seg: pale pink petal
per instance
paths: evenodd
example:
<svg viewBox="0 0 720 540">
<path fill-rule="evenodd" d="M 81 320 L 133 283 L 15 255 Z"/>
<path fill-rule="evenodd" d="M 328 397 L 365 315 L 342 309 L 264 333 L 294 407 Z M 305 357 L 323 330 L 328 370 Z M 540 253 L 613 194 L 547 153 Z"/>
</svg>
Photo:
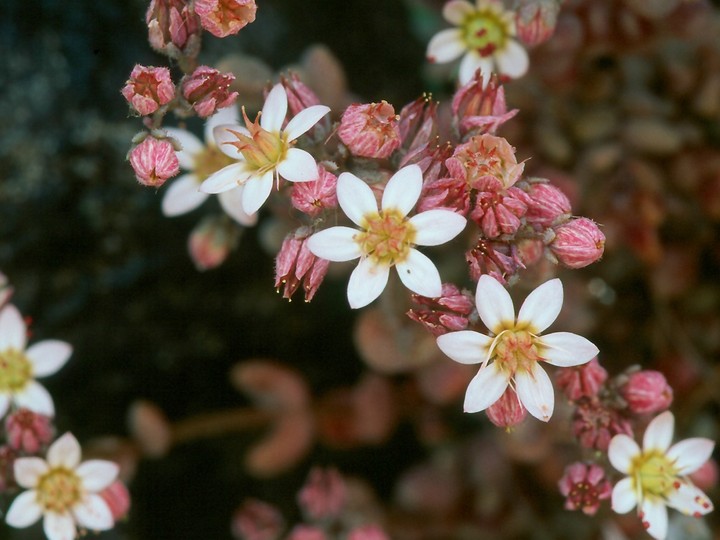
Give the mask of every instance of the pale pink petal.
<svg viewBox="0 0 720 540">
<path fill-rule="evenodd" d="M 33 365 L 33 375 L 37 377 L 44 377 L 55 373 L 65 364 L 70 357 L 73 350 L 71 344 L 58 340 L 45 340 L 30 346 L 26 351 L 26 355 Z"/>
<path fill-rule="evenodd" d="M 462 36 L 462 31 L 456 28 L 443 30 L 432 37 L 427 47 L 426 56 L 430 62 L 437 63 L 446 63 L 454 60 L 459 57 L 465 52 L 467 48 Z"/>
<path fill-rule="evenodd" d="M 518 397 L 529 413 L 538 419 L 547 422 L 552 416 L 554 409 L 554 392 L 551 380 L 547 374 L 538 363 L 532 363 L 532 372 L 524 371 L 517 371 L 514 378 L 516 385 L 516 390 Z"/>
<path fill-rule="evenodd" d="M 338 176 L 336 191 L 339 205 L 350 220 L 361 227 L 365 225 L 364 215 L 370 213 L 377 213 L 378 209 L 375 197 L 370 187 L 362 180 L 351 173 L 344 172 Z"/>
<path fill-rule="evenodd" d="M 20 313 L 14 305 L 8 303 L 0 312 L 0 351 L 11 348 L 20 351 L 24 351 L 26 344 L 26 326 Z"/>
<path fill-rule="evenodd" d="M 81 478 L 84 488 L 91 492 L 98 492 L 106 488 L 116 480 L 119 472 L 119 468 L 117 464 L 106 460 L 88 460 L 80 464 L 77 468 L 75 472 Z"/>
<path fill-rule="evenodd" d="M 530 325 L 529 331 L 536 334 L 542 332 L 552 324 L 559 314 L 563 303 L 563 288 L 562 283 L 558 278 L 547 281 L 532 291 L 527 297 L 523 303 L 519 311 L 517 320 L 519 324 L 526 324 Z"/>
<path fill-rule="evenodd" d="M 11 402 L 11 398 L 9 394 L 3 393 L 0 396 L 0 420 L 4 417 L 9 407 Z"/>
<path fill-rule="evenodd" d="M 483 85 L 486 86 L 494 69 L 494 62 L 489 58 L 480 56 L 476 51 L 472 50 L 467 53 L 463 58 L 460 64 L 458 78 L 461 85 L 467 84 L 474 76 L 477 70 L 481 68 L 483 79 Z"/>
<path fill-rule="evenodd" d="M 467 17 L 475 12 L 473 5 L 465 0 L 451 0 L 445 4 L 442 12 L 445 19 L 452 24 L 457 25 L 462 24 Z"/>
<path fill-rule="evenodd" d="M 647 524 L 646 531 L 649 535 L 658 540 L 665 540 L 667 535 L 668 521 L 667 508 L 662 500 L 655 498 L 645 498 L 640 504 L 640 512 L 642 517 L 642 521 Z"/>
<path fill-rule="evenodd" d="M 80 526 L 93 531 L 100 531 L 112 529 L 114 525 L 114 520 L 111 511 L 107 504 L 101 496 L 96 494 L 87 494 L 82 501 L 73 507 L 72 512 L 77 522 Z"/>
<path fill-rule="evenodd" d="M 515 322 L 515 317 L 514 308 L 511 297 L 503 285 L 489 275 L 483 275 L 479 278 L 476 294 L 476 305 L 480 318 L 489 330 L 498 335 L 502 329 L 512 327 Z"/>
<path fill-rule="evenodd" d="M 244 127 L 236 124 L 222 124 L 214 127 L 212 132 L 216 147 L 225 155 L 233 159 L 240 160 L 245 159 L 236 145 L 232 144 L 238 142 L 238 137 L 232 132 L 237 132 L 249 137 L 251 136 L 250 132 Z"/>
<path fill-rule="evenodd" d="M 242 206 L 244 211 L 248 214 L 252 214 L 256 213 L 269 197 L 272 190 L 274 178 L 272 170 L 265 172 L 262 176 L 251 176 L 244 185 L 242 200 Z"/>
<path fill-rule="evenodd" d="M 467 389 L 464 402 L 464 412 L 470 413 L 479 412 L 490 406 L 498 400 L 505 391 L 509 383 L 507 375 L 498 369 L 496 363 L 493 363 L 481 368 L 478 373 L 470 382 Z"/>
<path fill-rule="evenodd" d="M 693 473 L 705 463 L 711 457 L 715 444 L 712 440 L 704 438 L 689 438 L 681 441 L 670 447 L 666 454 L 669 459 L 674 461 L 674 466 L 678 469 L 678 474 L 685 475 Z"/>
<path fill-rule="evenodd" d="M 164 129 L 168 135 L 180 143 L 182 149 L 176 153 L 180 167 L 185 170 L 195 170 L 195 163 L 196 155 L 203 151 L 205 147 L 203 143 L 193 134 L 187 130 L 170 127 Z"/>
<path fill-rule="evenodd" d="M 35 412 L 49 416 L 54 416 L 54 406 L 52 398 L 48 391 L 41 385 L 37 381 L 31 380 L 25 386 L 22 390 L 15 393 L 14 397 L 14 401 L 18 406 L 27 408 Z"/>
<path fill-rule="evenodd" d="M 405 217 L 418 201 L 422 187 L 422 173 L 420 167 L 416 165 L 409 165 L 399 170 L 391 177 L 386 186 L 382 196 L 381 209 L 386 210 L 393 208 L 397 209 Z"/>
<path fill-rule="evenodd" d="M 43 508 L 37 502 L 37 492 L 33 490 L 29 490 L 22 493 L 15 498 L 9 508 L 5 517 L 5 521 L 11 526 L 17 528 L 25 528 L 37 522 L 43 513 Z"/>
<path fill-rule="evenodd" d="M 529 65 L 529 58 L 525 49 L 516 41 L 511 39 L 507 41 L 506 46 L 503 50 L 495 53 L 495 60 L 497 63 L 499 72 L 512 78 L 519 78 L 527 72 Z"/>
<path fill-rule="evenodd" d="M 437 344 L 441 351 L 454 361 L 464 364 L 475 364 L 483 362 L 486 358 L 488 349 L 491 345 L 494 339 L 480 333 L 468 330 L 451 332 L 437 337 Z"/>
<path fill-rule="evenodd" d="M 74 519 L 71 514 L 67 513 L 59 514 L 52 512 L 46 512 L 43 521 L 43 530 L 48 540 L 74 540 L 77 532 Z"/>
<path fill-rule="evenodd" d="M 466 227 L 466 219 L 459 214 L 448 210 L 436 209 L 432 209 L 413 216 L 409 220 L 416 229 L 415 244 L 425 246 L 435 246 L 448 242 L 457 236 Z"/>
<path fill-rule="evenodd" d="M 317 180 L 319 175 L 316 161 L 313 156 L 304 150 L 296 148 L 291 148 L 287 150 L 285 159 L 277 166 L 277 170 L 281 177 L 292 182 L 304 182 Z"/>
<path fill-rule="evenodd" d="M 75 469 L 80 462 L 81 454 L 81 448 L 76 438 L 69 431 L 55 441 L 49 448 L 47 454 L 47 461 L 50 467 L 64 467 L 68 469 Z"/>
<path fill-rule="evenodd" d="M 35 457 L 17 458 L 13 464 L 14 475 L 16 481 L 21 487 L 28 488 L 35 488 L 38 483 L 38 479 L 49 470 L 47 462 L 41 458 Z"/>
<path fill-rule="evenodd" d="M 438 271 L 433 262 L 425 255 L 415 249 L 410 249 L 408 255 L 404 261 L 396 263 L 396 268 L 401 281 L 409 289 L 419 295 L 431 298 L 438 298 L 442 293 L 442 282 Z"/>
<path fill-rule="evenodd" d="M 618 482 L 613 488 L 611 502 L 612 510 L 617 513 L 622 514 L 626 513 L 636 506 L 638 502 L 636 493 L 633 487 L 633 478 L 627 477 Z"/>
<path fill-rule="evenodd" d="M 252 176 L 252 171 L 248 170 L 246 162 L 240 162 L 226 166 L 208 177 L 200 186 L 200 191 L 213 194 L 224 192 L 236 188 L 248 180 Z"/>
<path fill-rule="evenodd" d="M 217 145 L 217 144 L 214 138 L 214 128 L 221 125 L 237 125 L 240 120 L 239 114 L 237 106 L 233 105 L 231 106 L 220 109 L 206 120 L 204 127 L 204 137 L 207 144 Z"/>
<path fill-rule="evenodd" d="M 615 469 L 627 475 L 630 471 L 633 459 L 639 455 L 641 451 L 637 444 L 632 438 L 625 434 L 617 434 L 611 440 L 608 449 L 608 459 Z"/>
<path fill-rule="evenodd" d="M 269 93 L 264 104 L 260 120 L 261 127 L 267 131 L 272 132 L 280 132 L 287 112 L 288 101 L 286 92 L 281 84 L 276 84 Z"/>
<path fill-rule="evenodd" d="M 283 131 L 287 137 L 287 141 L 293 141 L 305 133 L 311 128 L 324 116 L 331 111 L 329 107 L 322 105 L 314 105 L 302 110 L 290 120 Z"/>
<path fill-rule="evenodd" d="M 387 283 L 389 272 L 389 267 L 384 265 L 376 266 L 369 257 L 361 260 L 357 267 L 352 273 L 349 280 L 347 294 L 349 303 L 351 308 L 355 309 L 363 307 L 369 304 L 381 295 Z"/>
<path fill-rule="evenodd" d="M 587 362 L 597 355 L 599 351 L 595 345 L 584 337 L 568 332 L 558 332 L 541 336 L 540 341 L 544 347 L 541 353 L 542 359 L 553 365 L 561 367 L 567 367 L 581 365 Z"/>
<path fill-rule="evenodd" d="M 307 241 L 308 247 L 312 253 L 318 257 L 332 261 L 338 262 L 347 261 L 360 257 L 362 253 L 358 243 L 353 239 L 358 233 L 357 229 L 341 226 L 335 226 L 318 232 L 311 236 Z"/>
<path fill-rule="evenodd" d="M 674 429 L 674 416 L 670 411 L 666 411 L 653 419 L 648 425 L 644 434 L 643 441 L 643 450 L 646 452 L 650 450 L 657 450 L 663 454 L 667 451 L 672 441 Z"/>
<path fill-rule="evenodd" d="M 161 207 L 163 214 L 168 217 L 172 217 L 184 214 L 193 210 L 198 207 L 208 198 L 208 194 L 199 190 L 201 183 L 195 174 L 187 174 L 181 176 L 171 183 L 163 197 Z"/>
<path fill-rule="evenodd" d="M 674 508 L 687 515 L 695 516 L 704 515 L 710 512 L 714 509 L 713 504 L 704 492 L 687 481 L 679 481 L 679 487 L 668 495 L 668 506 Z"/>
<path fill-rule="evenodd" d="M 258 219 L 257 213 L 253 214 L 248 214 L 243 210 L 242 201 L 244 186 L 240 186 L 236 189 L 234 189 L 218 194 L 218 198 L 221 206 L 226 213 L 241 225 L 248 227 L 255 225 Z"/>
</svg>

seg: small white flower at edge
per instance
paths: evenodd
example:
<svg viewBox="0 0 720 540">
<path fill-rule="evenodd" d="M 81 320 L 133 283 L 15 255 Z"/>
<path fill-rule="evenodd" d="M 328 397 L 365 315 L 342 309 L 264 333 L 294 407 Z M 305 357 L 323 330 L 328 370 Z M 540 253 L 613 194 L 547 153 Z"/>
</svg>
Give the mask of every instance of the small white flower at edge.
<svg viewBox="0 0 720 540">
<path fill-rule="evenodd" d="M 416 164 L 399 169 L 389 180 L 382 195 L 381 207 L 379 211 L 373 190 L 363 181 L 351 173 L 343 173 L 338 177 L 337 188 L 338 203 L 344 212 L 361 230 L 343 226 L 330 227 L 315 234 L 308 239 L 308 247 L 313 254 L 321 258 L 338 262 L 360 258 L 360 262 L 350 277 L 347 294 L 350 306 L 354 308 L 364 307 L 380 296 L 387 283 L 390 267 L 395 266 L 401 281 L 410 290 L 423 296 L 440 297 L 442 286 L 438 270 L 429 258 L 414 248 L 414 246 L 435 246 L 447 242 L 459 234 L 465 227 L 466 221 L 464 217 L 449 210 L 435 209 L 420 213 L 408 218 L 408 214 L 418 201 L 422 187 L 422 172 Z"/>
<path fill-rule="evenodd" d="M 639 516 L 648 533 L 655 539 L 662 540 L 667 537 L 668 523 L 667 507 L 675 508 L 685 514 L 697 517 L 713 511 L 713 505 L 704 493 L 686 477 L 701 467 L 710 457 L 714 448 L 714 442 L 705 438 L 692 438 L 683 440 L 671 446 L 674 428 L 674 415 L 667 410 L 653 419 L 645 430 L 642 450 L 632 438 L 624 434 L 615 435 L 609 444 L 608 457 L 614 468 L 628 476 L 617 483 L 612 491 L 612 507 L 615 512 L 623 514 L 637 506 Z"/>
<path fill-rule="evenodd" d="M 504 286 L 488 275 L 483 275 L 479 280 L 476 293 L 476 305 L 480 318 L 491 332 L 490 336 L 469 330 L 447 333 L 437 338 L 438 347 L 451 359 L 464 364 L 481 364 L 480 370 L 470 383 L 466 392 L 464 407 L 465 412 L 479 412 L 493 404 L 501 397 L 509 385 L 513 385 L 519 399 L 530 414 L 543 421 L 548 421 L 554 410 L 554 390 L 549 377 L 541 366 L 541 362 L 561 367 L 577 366 L 587 362 L 597 355 L 599 349 L 585 338 L 572 333 L 562 332 L 539 335 L 557 319 L 563 303 L 563 288 L 559 279 L 549 280 L 530 293 L 521 307 L 516 320 L 512 299 Z"/>
</svg>

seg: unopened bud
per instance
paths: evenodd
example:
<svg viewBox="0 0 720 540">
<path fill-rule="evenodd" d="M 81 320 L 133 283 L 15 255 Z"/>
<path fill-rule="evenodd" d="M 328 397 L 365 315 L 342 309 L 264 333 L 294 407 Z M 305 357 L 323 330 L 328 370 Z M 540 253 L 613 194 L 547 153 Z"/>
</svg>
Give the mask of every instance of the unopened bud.
<svg viewBox="0 0 720 540">
<path fill-rule="evenodd" d="M 548 40 L 554 33 L 557 22 L 557 16 L 560 9 L 561 2 L 557 0 L 521 0 L 520 6 L 516 8 L 516 16 L 515 20 L 517 33 L 517 37 L 528 47 L 534 47 Z"/>
<path fill-rule="evenodd" d="M 311 217 L 316 217 L 327 209 L 336 208 L 338 204 L 336 188 L 337 186 L 337 177 L 325 169 L 322 165 L 318 165 L 318 179 L 314 181 L 293 183 L 292 188 L 291 202 L 293 207 L 303 212 Z"/>
<path fill-rule="evenodd" d="M 417 306 L 407 312 L 408 317 L 422 325 L 435 336 L 439 336 L 448 332 L 464 330 L 469 325 L 469 317 L 474 308 L 474 302 L 471 295 L 462 293 L 453 283 L 444 283 L 442 287 L 442 292 L 439 298 L 429 298 L 412 293 L 412 300 Z"/>
<path fill-rule="evenodd" d="M 213 115 L 219 109 L 228 107 L 234 103 L 239 93 L 228 90 L 235 79 L 233 73 L 221 73 L 216 69 L 205 66 L 200 66 L 188 77 L 184 79 L 182 86 L 183 97 L 190 103 L 198 115 L 203 118 Z"/>
<path fill-rule="evenodd" d="M 563 266 L 575 269 L 584 267 L 595 262 L 601 258 L 604 251 L 605 237 L 595 222 L 587 218 L 582 217 L 570 221 L 554 229 L 555 237 L 549 246 L 552 253 Z"/>
<path fill-rule="evenodd" d="M 485 410 L 489 419 L 495 426 L 507 428 L 518 424 L 524 420 L 527 415 L 527 411 L 520 401 L 516 393 L 512 388 L 508 387 L 500 398 Z"/>
<path fill-rule="evenodd" d="M 525 216 L 527 222 L 538 227 L 543 228 L 549 227 L 555 223 L 561 216 L 569 216 L 571 212 L 571 205 L 567 196 L 558 188 L 549 183 L 542 181 L 536 181 L 529 184 L 526 191 L 531 201 Z"/>
<path fill-rule="evenodd" d="M 648 414 L 660 412 L 668 409 L 672 402 L 673 398 L 673 391 L 663 374 L 657 371 L 651 370 L 642 370 L 629 375 L 626 383 L 619 389 L 622 396 L 626 401 L 631 412 L 635 414 Z"/>
<path fill-rule="evenodd" d="M 170 178 L 179 173 L 179 163 L 172 139 L 168 138 L 159 139 L 148 135 L 141 143 L 131 149 L 128 158 L 138 181 L 145 186 L 160 187 Z"/>
<path fill-rule="evenodd" d="M 115 522 L 125 517 L 129 512 L 131 500 L 129 491 L 122 481 L 117 480 L 98 494 L 104 500 L 111 512 L 113 518 Z"/>
<path fill-rule="evenodd" d="M 145 116 L 153 113 L 171 101 L 175 95 L 175 87 L 168 68 L 136 65 L 133 69 L 130 76 L 121 92 L 130 105 L 141 115 Z"/>
<path fill-rule="evenodd" d="M 470 81 L 458 89 L 453 97 L 452 108 L 454 118 L 462 138 L 472 134 L 494 133 L 504 123 L 516 115 L 518 110 L 507 111 L 504 89 L 499 83 L 497 74 L 493 74 L 485 86 L 482 72 L 478 70 Z"/>
<path fill-rule="evenodd" d="M 150 44 L 155 50 L 168 56 L 177 59 L 184 55 L 195 57 L 199 51 L 199 40 L 200 28 L 199 19 L 187 0 L 152 0 L 146 13 L 146 22 L 148 27 Z"/>
<path fill-rule="evenodd" d="M 254 0 L 195 0 L 194 9 L 197 14 L 200 18 L 200 22 L 203 28 L 215 36 L 220 38 L 236 34 L 244 27 L 255 20 L 256 12 L 257 7 Z"/>
<path fill-rule="evenodd" d="M 49 417 L 24 408 L 20 408 L 9 415 L 6 420 L 7 443 L 16 451 L 31 454 L 37 454 L 41 449 L 49 444 L 52 440 L 54 431 Z"/>
<path fill-rule="evenodd" d="M 314 521 L 323 520 L 338 517 L 345 504 L 347 493 L 345 482 L 343 478 L 337 470 L 333 468 L 324 469 L 316 467 L 312 469 L 304 485 L 298 494 L 298 503 L 307 519 Z"/>
<path fill-rule="evenodd" d="M 387 158 L 400 146 L 400 135 L 398 125 L 398 118 L 395 114 L 393 106 L 383 100 L 381 103 L 349 105 L 343 114 L 338 130 L 338 134 L 341 140 L 349 149 L 352 154 L 357 156 L 375 158 Z"/>
<path fill-rule="evenodd" d="M 316 256 L 308 249 L 307 240 L 311 232 L 308 228 L 302 227 L 286 237 L 276 259 L 276 275 L 275 286 L 279 293 L 282 287 L 284 298 L 290 299 L 302 282 L 305 292 L 305 301 L 310 303 L 326 274 L 329 266 L 329 261 Z"/>
<path fill-rule="evenodd" d="M 189 253 L 197 269 L 203 271 L 215 268 L 222 264 L 232 250 L 236 247 L 239 237 L 239 230 L 233 223 L 221 216 L 208 216 L 195 227 L 189 236 L 188 247 Z"/>
<path fill-rule="evenodd" d="M 596 357 L 589 362 L 582 365 L 560 370 L 556 376 L 555 380 L 558 386 L 570 400 L 576 401 L 583 397 L 593 397 L 597 395 L 608 376 L 607 372 L 599 363 Z"/>
</svg>

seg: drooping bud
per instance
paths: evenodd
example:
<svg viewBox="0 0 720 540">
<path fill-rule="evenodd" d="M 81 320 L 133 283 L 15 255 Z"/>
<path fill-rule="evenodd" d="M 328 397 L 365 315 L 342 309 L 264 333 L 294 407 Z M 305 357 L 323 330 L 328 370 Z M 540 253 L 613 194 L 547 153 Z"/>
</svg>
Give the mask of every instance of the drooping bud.
<svg viewBox="0 0 720 540">
<path fill-rule="evenodd" d="M 658 371 L 650 370 L 642 370 L 629 375 L 627 382 L 619 389 L 622 396 L 626 401 L 631 412 L 635 414 L 650 414 L 660 412 L 668 409 L 672 402 L 673 398 L 673 391 L 663 374 Z"/>
<path fill-rule="evenodd" d="M 592 397 L 597 396 L 600 389 L 609 376 L 607 372 L 599 363 L 596 357 L 589 362 L 583 365 L 567 368 L 559 371 L 555 377 L 555 381 L 559 387 L 571 401 L 577 401 L 583 397 Z"/>
<path fill-rule="evenodd" d="M 554 34 L 561 2 L 557 0 L 521 0 L 519 6 L 515 8 L 516 17 L 515 22 L 517 32 L 517 36 L 523 43 L 529 47 L 534 47 L 548 40 Z"/>
<path fill-rule="evenodd" d="M 555 238 L 550 242 L 549 247 L 552 253 L 562 265 L 572 269 L 582 268 L 599 260 L 603 256 L 605 237 L 595 222 L 587 218 L 581 217 L 554 228 Z"/>
<path fill-rule="evenodd" d="M 338 129 L 338 134 L 341 140 L 355 156 L 375 158 L 380 159 L 389 157 L 399 146 L 401 142 L 398 123 L 398 117 L 395 113 L 393 106 L 385 101 L 379 103 L 349 105 L 342 116 L 340 125 Z"/>
<path fill-rule="evenodd" d="M 257 7 L 254 0 L 195 0 L 194 9 L 197 14 L 200 18 L 200 22 L 203 28 L 215 36 L 220 38 L 236 34 L 244 27 L 255 20 Z"/>
<path fill-rule="evenodd" d="M 279 293 L 283 288 L 283 297 L 289 300 L 302 282 L 305 293 L 305 301 L 310 303 L 326 274 L 329 266 L 329 262 L 314 255 L 309 249 L 306 241 L 312 232 L 308 227 L 301 227 L 286 237 L 276 258 L 276 273 L 275 286 Z"/>
<path fill-rule="evenodd" d="M 191 232 L 188 242 L 189 253 L 198 271 L 203 271 L 215 268 L 222 264 L 229 254 L 237 245 L 239 238 L 239 230 L 235 225 L 223 216 L 208 216 L 199 223 Z"/>
<path fill-rule="evenodd" d="M 52 442 L 54 431 L 50 418 L 44 415 L 36 413 L 28 409 L 20 408 L 9 415 L 6 419 L 6 431 L 8 444 L 16 451 L 31 454 L 36 454 L 44 447 Z"/>
<path fill-rule="evenodd" d="M 520 401 L 515 391 L 509 386 L 501 397 L 494 403 L 486 409 L 486 413 L 490 421 L 496 426 L 507 428 L 518 424 L 524 420 L 527 415 L 527 411 Z"/>
<path fill-rule="evenodd" d="M 182 81 L 182 92 L 183 96 L 202 119 L 211 116 L 218 110 L 233 105 L 239 93 L 230 91 L 230 86 L 236 78 L 232 73 L 222 73 L 218 70 L 207 66 L 200 66 L 189 76 Z"/>
<path fill-rule="evenodd" d="M 291 202 L 293 207 L 314 218 L 327 209 L 337 208 L 338 203 L 336 190 L 337 184 L 337 177 L 325 169 L 322 165 L 318 165 L 318 179 L 314 181 L 293 183 L 292 187 Z"/>
<path fill-rule="evenodd" d="M 565 217 L 569 218 L 571 211 L 571 204 L 568 198 L 559 188 L 545 181 L 532 179 L 526 191 L 530 199 L 530 204 L 525 216 L 527 222 L 540 228 L 547 228 L 557 223 L 560 218 Z"/>
<path fill-rule="evenodd" d="M 345 481 L 339 472 L 333 468 L 326 469 L 315 467 L 311 471 L 304 485 L 298 494 L 298 504 L 307 520 L 320 521 L 334 518 L 339 516 L 345 504 L 347 495 Z"/>
<path fill-rule="evenodd" d="M 121 92 L 130 105 L 139 114 L 145 116 L 153 113 L 171 101 L 175 95 L 175 87 L 168 68 L 136 65 L 131 72 L 130 76 Z"/>
<path fill-rule="evenodd" d="M 150 135 L 145 137 L 143 141 L 131 149 L 128 158 L 138 181 L 145 186 L 156 187 L 162 186 L 166 181 L 179 173 L 179 163 L 174 142 L 170 137 L 158 138 Z"/>
<path fill-rule="evenodd" d="M 451 331 L 465 330 L 469 323 L 469 317 L 474 308 L 474 302 L 471 295 L 461 292 L 453 283 L 444 283 L 442 287 L 441 297 L 435 298 L 429 298 L 415 294 L 411 295 L 412 301 L 417 305 L 405 313 L 409 318 L 419 323 L 436 337 Z"/>
<path fill-rule="evenodd" d="M 130 509 L 131 499 L 130 494 L 123 481 L 117 480 L 98 494 L 104 500 L 111 512 L 115 522 L 126 517 Z"/>
<path fill-rule="evenodd" d="M 478 135 L 487 133 L 494 134 L 499 127 L 517 114 L 518 109 L 507 110 L 504 92 L 504 88 L 500 85 L 496 74 L 491 75 L 487 85 L 483 86 L 483 77 L 482 72 L 478 70 L 470 81 L 458 89 L 453 98 L 452 105 L 453 117 L 461 137 L 463 140 L 469 135 Z"/>
<path fill-rule="evenodd" d="M 579 462 L 575 462 L 566 467 L 564 475 L 558 483 L 560 493 L 566 497 L 565 506 L 566 510 L 580 510 L 587 515 L 594 515 L 599 508 L 601 501 L 610 498 L 612 491 L 612 486 L 606 477 L 604 469 L 597 465 Z"/>
<path fill-rule="evenodd" d="M 232 532 L 234 537 L 239 540 L 275 540 L 279 539 L 284 528 L 284 521 L 282 515 L 278 509 L 271 505 L 262 501 L 254 499 L 247 499 L 235 513 L 232 519 Z"/>
</svg>

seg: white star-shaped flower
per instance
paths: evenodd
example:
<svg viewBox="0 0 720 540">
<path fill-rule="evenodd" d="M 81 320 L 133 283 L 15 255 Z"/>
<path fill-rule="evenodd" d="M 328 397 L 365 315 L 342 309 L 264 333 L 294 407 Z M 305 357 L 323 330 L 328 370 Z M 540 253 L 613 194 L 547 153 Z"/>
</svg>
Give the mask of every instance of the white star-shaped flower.
<svg viewBox="0 0 720 540">
<path fill-rule="evenodd" d="M 371 188 L 357 176 L 347 172 L 340 175 L 337 182 L 338 203 L 345 213 L 360 229 L 342 226 L 332 227 L 316 233 L 308 239 L 308 246 L 311 252 L 317 256 L 332 261 L 348 261 L 360 257 L 360 262 L 350 277 L 347 294 L 351 308 L 365 307 L 383 292 L 388 280 L 390 267 L 395 266 L 404 285 L 415 293 L 429 297 L 440 297 L 442 286 L 438 270 L 429 258 L 417 250 L 414 246 L 433 246 L 443 244 L 458 235 L 466 225 L 465 217 L 448 210 L 435 209 L 420 213 L 408 218 L 408 214 L 418 201 L 422 187 L 422 172 L 416 164 L 399 169 L 389 180 L 383 193 L 380 210 Z"/>
<path fill-rule="evenodd" d="M 52 398 L 46 389 L 35 380 L 36 377 L 44 377 L 55 373 L 66 363 L 72 353 L 72 348 L 68 343 L 57 340 L 45 340 L 32 345 L 26 349 L 27 339 L 27 328 L 20 313 L 14 305 L 8 304 L 0 312 L 0 419 L 4 416 L 11 404 L 48 416 L 54 416 L 54 406 Z"/>
<path fill-rule="evenodd" d="M 310 106 L 297 114 L 282 128 L 287 113 L 288 103 L 286 91 L 281 84 L 276 84 L 268 95 L 258 120 L 250 122 L 243 110 L 245 125 L 221 125 L 214 128 L 214 139 L 223 153 L 237 161 L 213 174 L 204 181 L 200 189 L 208 193 L 221 193 L 243 186 L 240 197 L 243 210 L 248 214 L 256 213 L 270 195 L 274 182 L 278 185 L 280 177 L 292 182 L 314 181 L 318 178 L 317 163 L 311 154 L 294 146 L 296 139 L 305 133 L 330 111 L 329 107 L 321 105 Z"/>
<path fill-rule="evenodd" d="M 50 446 L 45 460 L 37 457 L 21 457 L 14 461 L 14 473 L 17 484 L 27 489 L 16 497 L 7 512 L 6 521 L 11 527 L 24 528 L 36 523 L 42 516 L 44 533 L 49 540 L 74 540 L 78 535 L 77 526 L 90 530 L 98 531 L 111 529 L 114 525 L 112 513 L 106 502 L 99 493 L 115 481 L 119 470 L 117 464 L 103 460 L 91 460 L 81 463 L 81 450 L 78 442 L 71 433 L 66 433 Z"/>
<path fill-rule="evenodd" d="M 468 84 L 479 67 L 482 71 L 485 86 L 492 72 L 517 78 L 525 74 L 529 65 L 528 53 L 516 39 L 516 29 L 513 13 L 505 10 L 501 0 L 476 0 L 475 5 L 465 0 L 451 0 L 444 5 L 443 12 L 444 19 L 457 27 L 444 30 L 435 35 L 428 44 L 427 56 L 430 61 L 440 63 L 450 62 L 464 55 L 460 64 L 459 79 L 461 85 Z"/>
<path fill-rule="evenodd" d="M 639 516 L 648 533 L 654 538 L 661 540 L 666 538 L 668 526 L 667 507 L 675 508 L 685 514 L 697 517 L 713 511 L 713 505 L 706 495 L 686 477 L 701 467 L 710 457 L 714 448 L 714 442 L 705 438 L 692 438 L 681 441 L 671 446 L 674 428 L 674 416 L 667 410 L 653 419 L 645 430 L 642 450 L 632 438 L 624 434 L 615 435 L 609 444 L 608 459 L 616 469 L 628 476 L 616 484 L 612 493 L 612 509 L 618 513 L 625 513 L 637 506 Z"/>
<path fill-rule="evenodd" d="M 554 409 L 554 393 L 551 381 L 540 363 L 544 362 L 557 366 L 566 367 L 584 364 L 598 354 L 598 348 L 585 338 L 572 333 L 561 332 L 539 335 L 557 319 L 563 303 L 563 287 L 559 279 L 549 280 L 530 293 L 522 305 L 516 319 L 512 300 L 506 289 L 492 277 L 484 274 L 479 280 L 476 293 L 476 305 L 480 318 L 491 332 L 489 336 L 470 330 L 447 333 L 437 338 L 438 347 L 451 359 L 464 364 L 481 364 L 480 370 L 470 383 L 466 392 L 464 407 L 465 412 L 479 412 L 493 404 L 501 397 L 509 385 L 513 385 L 519 399 L 530 414 L 543 421 L 549 421 Z"/>
</svg>

